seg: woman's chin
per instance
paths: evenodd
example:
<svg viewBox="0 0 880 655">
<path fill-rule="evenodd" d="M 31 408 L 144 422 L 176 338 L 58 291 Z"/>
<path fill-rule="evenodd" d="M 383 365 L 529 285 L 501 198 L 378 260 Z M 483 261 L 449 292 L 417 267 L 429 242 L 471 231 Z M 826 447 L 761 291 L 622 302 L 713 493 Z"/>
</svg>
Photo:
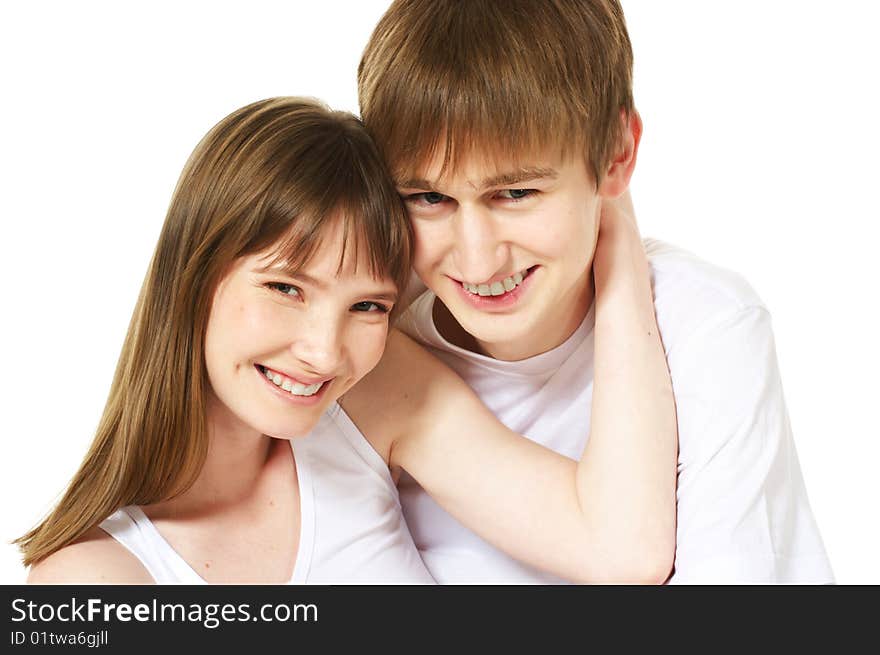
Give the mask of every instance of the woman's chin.
<svg viewBox="0 0 880 655">
<path fill-rule="evenodd" d="M 287 426 L 276 426 L 278 425 L 269 426 L 265 429 L 261 431 L 263 435 L 273 438 L 287 440 L 295 440 L 307 436 L 314 428 L 317 425 L 319 416 L 313 421 L 300 423 L 295 426 L 285 425 Z"/>
</svg>

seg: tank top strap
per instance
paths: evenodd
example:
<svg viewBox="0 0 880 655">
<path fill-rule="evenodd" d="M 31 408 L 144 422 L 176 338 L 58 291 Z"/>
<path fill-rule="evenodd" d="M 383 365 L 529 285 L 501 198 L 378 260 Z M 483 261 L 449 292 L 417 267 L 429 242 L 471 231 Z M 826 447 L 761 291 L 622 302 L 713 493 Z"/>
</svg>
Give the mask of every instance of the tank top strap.
<svg viewBox="0 0 880 655">
<path fill-rule="evenodd" d="M 157 584 L 205 584 L 205 582 L 168 543 L 158 531 L 139 506 L 128 506 L 120 509 L 103 521 L 99 527 L 106 532 L 136 557 L 144 566 Z"/>
</svg>

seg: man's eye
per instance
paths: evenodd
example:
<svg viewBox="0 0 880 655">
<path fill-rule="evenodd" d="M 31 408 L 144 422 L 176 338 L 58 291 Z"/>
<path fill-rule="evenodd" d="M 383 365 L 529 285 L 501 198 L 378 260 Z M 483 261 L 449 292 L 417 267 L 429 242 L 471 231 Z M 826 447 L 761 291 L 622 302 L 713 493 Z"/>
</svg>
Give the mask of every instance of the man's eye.
<svg viewBox="0 0 880 655">
<path fill-rule="evenodd" d="M 279 282 L 269 282 L 267 286 L 285 295 L 296 297 L 301 295 L 299 288 L 293 285 Z"/>
<path fill-rule="evenodd" d="M 386 313 L 389 311 L 388 307 L 378 303 L 370 301 L 362 301 L 352 306 L 352 309 L 358 312 L 377 312 Z"/>
<path fill-rule="evenodd" d="M 504 199 L 517 200 L 523 199 L 536 193 L 536 189 L 505 189 L 498 192 L 498 195 Z"/>
<path fill-rule="evenodd" d="M 425 192 L 421 193 L 411 194 L 406 197 L 407 200 L 418 202 L 423 202 L 429 205 L 435 205 L 440 203 L 447 199 L 445 195 L 435 192 Z"/>
</svg>

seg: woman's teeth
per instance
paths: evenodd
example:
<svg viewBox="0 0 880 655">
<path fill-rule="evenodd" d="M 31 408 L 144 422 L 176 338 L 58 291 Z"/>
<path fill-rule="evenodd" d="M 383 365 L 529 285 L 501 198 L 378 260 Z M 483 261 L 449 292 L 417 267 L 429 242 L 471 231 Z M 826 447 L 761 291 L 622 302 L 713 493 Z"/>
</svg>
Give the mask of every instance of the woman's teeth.
<svg viewBox="0 0 880 655">
<path fill-rule="evenodd" d="M 295 382 L 288 378 L 263 367 L 263 372 L 266 378 L 285 391 L 297 396 L 313 396 L 321 387 L 323 382 L 306 386 L 300 383 Z"/>
<path fill-rule="evenodd" d="M 523 280 L 528 274 L 528 268 L 513 275 L 507 277 L 500 281 L 493 282 L 491 285 L 487 284 L 474 284 L 466 282 L 461 283 L 463 288 L 471 294 L 482 296 L 498 296 L 510 291 L 521 284 Z"/>
</svg>

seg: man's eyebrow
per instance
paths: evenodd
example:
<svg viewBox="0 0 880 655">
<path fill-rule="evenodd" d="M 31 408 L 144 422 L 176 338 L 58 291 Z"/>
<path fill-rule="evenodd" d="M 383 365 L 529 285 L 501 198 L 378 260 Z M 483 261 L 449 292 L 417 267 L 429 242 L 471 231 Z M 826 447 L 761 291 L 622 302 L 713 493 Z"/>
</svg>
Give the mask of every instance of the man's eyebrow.
<svg viewBox="0 0 880 655">
<path fill-rule="evenodd" d="M 530 167 L 518 168 L 513 171 L 502 173 L 483 179 L 479 186 L 469 181 L 469 185 L 473 188 L 486 188 L 517 184 L 539 179 L 556 179 L 559 174 L 556 169 L 545 167 Z M 421 178 L 410 178 L 396 182 L 399 188 L 420 189 L 427 191 L 435 191 L 437 187 L 431 181 Z"/>
<path fill-rule="evenodd" d="M 399 188 L 418 189 L 424 189 L 430 191 L 434 191 L 435 187 L 432 183 L 425 179 L 419 178 L 409 178 L 401 181 L 397 181 L 396 184 Z"/>
<path fill-rule="evenodd" d="M 540 167 L 523 167 L 514 171 L 502 173 L 491 177 L 485 178 L 481 183 L 483 188 L 493 187 L 517 184 L 538 179 L 554 179 L 558 177 L 558 171 L 552 168 Z"/>
</svg>

